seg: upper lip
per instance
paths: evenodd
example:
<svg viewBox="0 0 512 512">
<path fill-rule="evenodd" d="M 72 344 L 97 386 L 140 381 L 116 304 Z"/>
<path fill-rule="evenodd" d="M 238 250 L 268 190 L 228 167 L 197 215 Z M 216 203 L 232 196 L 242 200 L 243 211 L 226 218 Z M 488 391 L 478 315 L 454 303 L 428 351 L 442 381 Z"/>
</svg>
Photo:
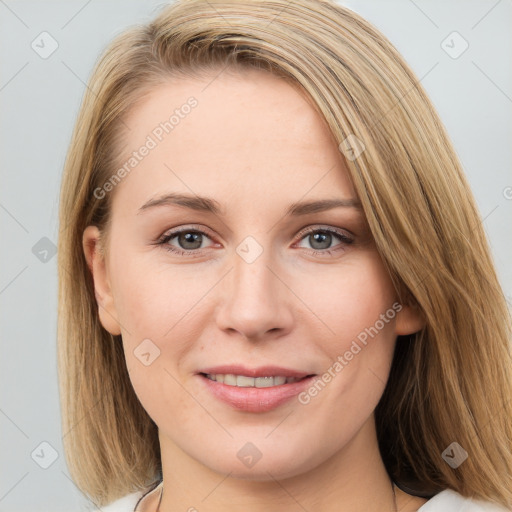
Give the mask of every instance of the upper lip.
<svg viewBox="0 0 512 512">
<path fill-rule="evenodd" d="M 265 377 L 278 376 L 300 378 L 298 379 L 314 374 L 310 372 L 302 372 L 297 370 L 275 366 L 263 366 L 255 368 L 249 368 L 242 365 L 223 365 L 214 367 L 204 368 L 197 373 L 214 374 L 214 375 L 223 374 L 231 374 L 252 377 Z"/>
</svg>

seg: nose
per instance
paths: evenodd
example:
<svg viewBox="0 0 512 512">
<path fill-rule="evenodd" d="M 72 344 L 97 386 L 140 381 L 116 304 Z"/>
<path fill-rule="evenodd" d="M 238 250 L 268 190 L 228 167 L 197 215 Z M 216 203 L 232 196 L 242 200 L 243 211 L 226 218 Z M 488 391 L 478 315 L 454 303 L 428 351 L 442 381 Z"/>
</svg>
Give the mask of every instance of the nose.
<svg viewBox="0 0 512 512">
<path fill-rule="evenodd" d="M 276 264 L 272 259 L 269 251 L 265 251 L 254 261 L 248 262 L 235 252 L 230 263 L 232 269 L 223 280 L 221 297 L 221 301 L 218 305 L 216 321 L 219 328 L 225 331 L 237 332 L 242 336 L 251 340 L 260 340 L 266 337 L 279 337 L 287 333 L 291 330 L 293 322 L 292 303 L 292 293 L 284 283 Z"/>
</svg>

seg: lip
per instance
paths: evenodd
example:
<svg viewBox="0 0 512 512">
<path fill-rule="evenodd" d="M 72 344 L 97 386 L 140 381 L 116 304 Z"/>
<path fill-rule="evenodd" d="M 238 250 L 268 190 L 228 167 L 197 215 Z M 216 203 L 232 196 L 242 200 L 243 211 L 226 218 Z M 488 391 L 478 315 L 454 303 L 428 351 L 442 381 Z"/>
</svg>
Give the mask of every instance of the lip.
<svg viewBox="0 0 512 512">
<path fill-rule="evenodd" d="M 278 376 L 302 378 L 312 374 L 312 372 L 303 372 L 287 368 L 276 366 L 264 366 L 256 368 L 248 368 L 242 365 L 224 365 L 220 366 L 212 367 L 202 369 L 197 373 L 214 374 L 228 374 L 241 375 L 249 377 L 263 377 Z"/>
<path fill-rule="evenodd" d="M 273 410 L 289 401 L 311 385 L 316 375 L 278 367 L 263 367 L 256 369 L 250 369 L 239 366 L 224 366 L 206 369 L 197 375 L 210 392 L 217 398 L 237 410 L 254 413 L 261 413 Z M 230 374 L 243 375 L 251 377 L 266 376 L 280 376 L 301 378 L 302 380 L 277 386 L 262 388 L 238 387 L 229 385 L 208 379 L 203 373 L 218 374 Z"/>
</svg>

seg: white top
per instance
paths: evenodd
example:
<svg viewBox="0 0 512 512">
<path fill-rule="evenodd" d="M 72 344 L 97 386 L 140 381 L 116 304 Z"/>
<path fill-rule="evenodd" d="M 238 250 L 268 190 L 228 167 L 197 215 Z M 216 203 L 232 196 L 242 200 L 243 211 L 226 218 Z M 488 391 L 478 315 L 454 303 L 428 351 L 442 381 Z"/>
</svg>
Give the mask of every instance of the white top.
<svg viewBox="0 0 512 512">
<path fill-rule="evenodd" d="M 482 501 L 466 498 L 451 489 L 446 489 L 437 494 L 418 509 L 418 512 L 511 512 L 506 509 L 497 505 Z M 130 494 L 102 508 L 102 512 L 155 512 L 144 509 L 144 504 L 148 502 L 149 495 L 160 493 L 161 483 L 149 493 L 141 491 Z M 142 500 L 141 499 L 144 494 L 146 494 Z"/>
</svg>

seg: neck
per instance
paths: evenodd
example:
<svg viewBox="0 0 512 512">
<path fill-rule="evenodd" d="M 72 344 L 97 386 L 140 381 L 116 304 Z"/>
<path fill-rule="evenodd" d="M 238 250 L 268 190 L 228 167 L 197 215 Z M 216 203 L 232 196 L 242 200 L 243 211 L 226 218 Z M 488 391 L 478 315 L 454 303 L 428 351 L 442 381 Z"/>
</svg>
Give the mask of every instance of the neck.
<svg viewBox="0 0 512 512">
<path fill-rule="evenodd" d="M 379 452 L 374 423 L 372 416 L 352 439 L 329 458 L 322 460 L 311 469 L 291 476 L 283 470 L 293 466 L 293 460 L 283 463 L 282 468 L 274 463 L 271 468 L 261 465 L 256 474 L 257 467 L 263 458 L 253 466 L 253 473 L 247 472 L 246 478 L 234 477 L 232 473 L 240 469 L 238 458 L 231 472 L 219 473 L 189 456 L 161 432 L 159 433 L 162 457 L 163 491 L 159 512 L 169 512 L 175 510 L 199 510 L 211 512 L 224 512 L 232 507 L 237 509 L 244 508 L 253 512 L 268 512 L 269 508 L 286 510 L 298 507 L 307 510 L 321 510 L 327 512 L 365 512 L 369 510 L 391 512 L 395 510 L 393 488 Z"/>
</svg>

